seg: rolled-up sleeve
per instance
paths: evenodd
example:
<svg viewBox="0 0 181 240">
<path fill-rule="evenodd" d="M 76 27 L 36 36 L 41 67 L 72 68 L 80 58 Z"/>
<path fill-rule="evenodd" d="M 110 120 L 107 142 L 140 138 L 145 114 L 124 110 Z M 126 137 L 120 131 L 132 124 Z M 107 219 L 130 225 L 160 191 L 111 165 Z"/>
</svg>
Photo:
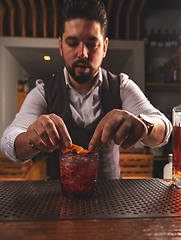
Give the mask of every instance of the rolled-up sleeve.
<svg viewBox="0 0 181 240">
<path fill-rule="evenodd" d="M 138 86 L 131 80 L 129 78 L 126 74 L 120 74 L 120 95 L 122 102 L 122 109 L 127 111 L 135 115 L 138 114 L 142 114 L 140 113 L 150 116 L 155 116 L 161 119 L 165 124 L 166 129 L 165 136 L 161 144 L 154 146 L 156 147 L 160 147 L 168 143 L 172 130 L 172 125 L 169 119 L 162 113 L 152 105 Z"/>
<path fill-rule="evenodd" d="M 0 146 L 1 153 L 8 158 L 12 160 L 16 163 L 24 163 L 18 159 L 17 159 L 14 147 L 14 143 L 17 136 L 22 133 L 27 131 L 28 127 L 34 122 L 37 120 L 40 115 L 45 114 L 46 114 L 47 110 L 47 104 L 45 99 L 44 86 L 44 82 L 40 79 L 36 81 L 36 87 L 29 93 L 28 94 L 20 110 L 16 115 L 14 120 L 13 121 L 5 130 L 2 136 Z"/>
</svg>

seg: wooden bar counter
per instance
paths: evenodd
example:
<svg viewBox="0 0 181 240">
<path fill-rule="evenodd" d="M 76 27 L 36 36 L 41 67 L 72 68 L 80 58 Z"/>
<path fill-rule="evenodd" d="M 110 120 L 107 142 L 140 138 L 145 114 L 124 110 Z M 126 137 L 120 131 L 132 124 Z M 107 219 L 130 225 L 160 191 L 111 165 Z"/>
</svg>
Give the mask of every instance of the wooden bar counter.
<svg viewBox="0 0 181 240">
<path fill-rule="evenodd" d="M 156 240 L 165 239 L 163 240 L 172 239 L 181 239 L 181 199 L 181 193 L 177 192 L 173 192 L 177 197 L 176 203 L 169 202 L 170 209 L 178 206 L 178 215 L 163 217 L 156 217 L 110 218 L 103 218 L 72 220 L 67 219 L 51 220 L 48 219 L 44 220 L 10 221 L 2 221 L 2 216 L 0 216 L 1 220 L 0 225 L 0 239 L 5 240 L 19 240 L 23 239 L 27 240 L 31 239 L 36 240 L 54 240 L 59 239 L 64 240 L 90 240 L 97 239 L 104 240 L 108 239 L 113 240 L 124 240 L 131 239 L 140 240 L 144 239 L 147 240 L 151 239 Z M 28 185 L 33 194 L 28 195 L 28 186 L 25 192 L 27 199 L 23 196 L 21 190 L 24 183 L 21 183 L 20 191 L 20 196 L 16 197 L 26 202 L 20 203 L 29 205 L 28 200 L 36 193 L 32 186 Z M 164 200 L 169 194 L 167 190 L 162 190 L 160 187 L 160 206 L 164 205 Z M 8 203 L 8 198 L 4 201 L 1 193 L 0 200 L 0 210 L 4 209 L 6 212 L 6 200 Z M 49 206 L 55 205 L 54 198 L 51 198 L 51 195 L 57 195 L 53 193 L 49 193 L 48 197 L 49 201 Z M 145 186 L 147 182 L 152 184 L 155 182 L 159 186 L 159 181 L 155 179 L 147 181 L 141 180 Z M 5 184 L 1 182 L 0 188 L 0 192 L 6 191 Z M 122 188 L 120 194 L 123 196 L 129 192 L 127 189 Z M 159 196 L 155 196 L 152 201 L 157 200 L 152 204 L 155 206 L 159 200 Z M 55 184 L 45 183 L 46 185 L 51 186 L 51 192 Z M 12 198 L 12 203 L 16 205 L 16 199 Z M 148 183 L 148 187 L 147 192 L 152 191 Z M 16 182 L 13 186 L 14 191 L 16 191 Z M 166 186 L 165 189 L 170 189 L 170 186 Z M 123 204 L 120 199 L 119 206 Z M 105 183 L 109 186 L 109 181 Z M 145 193 L 147 195 L 146 191 L 142 188 Z M 130 180 L 126 183 L 130 184 Z M 59 206 L 59 198 L 57 202 Z M 42 191 L 39 187 L 39 191 L 42 192 Z M 21 214 L 20 209 L 18 214 Z M 124 179 L 119 181 L 125 181 Z M 100 194 L 103 198 L 104 196 Z M 127 195 L 129 199 L 129 195 Z M 2 215 L 3 211 L 1 211 Z M 149 203 L 148 208 L 149 210 Z"/>
<path fill-rule="evenodd" d="M 17 240 L 23 239 L 30 240 L 28 239 L 39 240 L 49 239 L 55 240 L 59 239 L 64 240 L 91 240 L 96 239 L 105 240 L 109 239 L 114 240 L 125 240 L 129 239 L 142 240 L 142 239 L 149 240 L 151 239 L 156 240 L 165 239 L 163 240 L 172 239 L 181 239 L 181 218 L 148 218 L 146 219 L 115 219 L 93 220 L 82 220 L 60 221 L 47 221 L 15 222 L 0 222 L 0 239 L 5 240 L 13 239 L 14 240 L 19 239 Z"/>
</svg>

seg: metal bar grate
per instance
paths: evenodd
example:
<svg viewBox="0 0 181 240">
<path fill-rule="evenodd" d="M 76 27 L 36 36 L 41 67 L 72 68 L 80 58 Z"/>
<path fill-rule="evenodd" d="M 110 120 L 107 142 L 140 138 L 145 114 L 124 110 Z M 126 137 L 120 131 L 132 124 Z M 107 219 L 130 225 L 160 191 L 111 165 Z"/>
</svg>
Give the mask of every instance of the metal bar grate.
<svg viewBox="0 0 181 240">
<path fill-rule="evenodd" d="M 98 180 L 98 187 L 95 196 L 89 199 L 67 199 L 61 195 L 61 186 L 59 180 L 45 181 L 0 181 L 0 221 L 24 221 L 45 220 L 78 219 L 122 218 L 176 217 L 181 216 L 181 191 L 177 190 L 171 185 L 159 179 L 128 179 L 124 180 Z"/>
</svg>

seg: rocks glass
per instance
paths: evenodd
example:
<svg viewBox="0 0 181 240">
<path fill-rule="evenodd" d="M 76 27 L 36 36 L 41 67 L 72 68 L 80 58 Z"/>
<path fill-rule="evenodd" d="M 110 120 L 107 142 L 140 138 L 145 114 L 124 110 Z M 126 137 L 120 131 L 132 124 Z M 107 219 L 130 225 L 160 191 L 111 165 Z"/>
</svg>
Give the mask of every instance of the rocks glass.
<svg viewBox="0 0 181 240">
<path fill-rule="evenodd" d="M 87 198 L 92 197 L 96 189 L 97 183 L 98 170 L 99 162 L 98 157 L 98 153 L 90 153 L 83 155 L 73 153 L 69 152 L 70 153 L 64 153 L 63 155 L 61 152 L 59 156 L 60 164 L 61 186 L 63 195 L 69 198 Z"/>
<path fill-rule="evenodd" d="M 173 183 L 176 187 L 181 188 L 181 104 L 173 108 L 172 113 L 173 132 L 173 164 L 172 177 Z"/>
</svg>

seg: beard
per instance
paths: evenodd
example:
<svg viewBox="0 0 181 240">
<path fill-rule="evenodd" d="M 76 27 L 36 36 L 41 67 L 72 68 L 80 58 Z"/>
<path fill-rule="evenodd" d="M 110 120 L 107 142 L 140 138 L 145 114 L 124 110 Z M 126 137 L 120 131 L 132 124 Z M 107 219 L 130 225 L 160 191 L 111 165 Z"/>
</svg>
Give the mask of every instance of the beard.
<svg viewBox="0 0 181 240">
<path fill-rule="evenodd" d="M 77 83 L 82 84 L 86 83 L 87 82 L 94 77 L 96 73 L 97 73 L 99 68 L 97 69 L 93 69 L 91 65 L 88 61 L 84 59 L 80 59 L 76 61 L 71 65 L 73 66 L 68 66 L 65 62 L 63 56 L 63 60 L 65 67 L 66 65 L 67 70 L 71 76 Z M 75 71 L 75 69 L 78 65 L 80 63 L 85 64 L 87 68 L 89 68 L 90 71 L 88 73 L 80 72 L 78 73 L 80 74 L 76 74 Z"/>
</svg>

